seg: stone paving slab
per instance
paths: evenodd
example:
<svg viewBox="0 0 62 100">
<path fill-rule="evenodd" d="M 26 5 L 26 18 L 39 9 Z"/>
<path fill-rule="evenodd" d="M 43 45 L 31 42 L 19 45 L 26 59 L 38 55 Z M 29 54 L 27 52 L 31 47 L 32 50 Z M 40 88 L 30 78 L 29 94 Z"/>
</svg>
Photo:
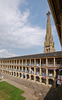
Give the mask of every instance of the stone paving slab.
<svg viewBox="0 0 62 100">
<path fill-rule="evenodd" d="M 22 79 L 20 79 L 16 77 L 4 74 L 1 74 L 5 77 L 1 80 L 4 81 L 5 81 L 17 87 L 18 88 L 22 89 L 24 92 L 22 95 L 23 96 L 27 99 L 24 100 L 43 100 L 46 95 L 50 89 L 51 87 L 39 84 L 35 83 L 37 82 L 32 82 Z"/>
</svg>

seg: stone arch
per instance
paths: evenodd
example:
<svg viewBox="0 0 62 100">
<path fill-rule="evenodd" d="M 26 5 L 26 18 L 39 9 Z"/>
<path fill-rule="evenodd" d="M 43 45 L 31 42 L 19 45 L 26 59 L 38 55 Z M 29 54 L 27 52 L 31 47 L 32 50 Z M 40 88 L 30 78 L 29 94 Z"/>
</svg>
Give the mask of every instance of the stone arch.
<svg viewBox="0 0 62 100">
<path fill-rule="evenodd" d="M 22 77 L 22 74 L 20 72 L 20 77 Z"/>
<path fill-rule="evenodd" d="M 23 78 L 25 78 L 25 73 L 23 73 Z"/>
<path fill-rule="evenodd" d="M 49 79 L 48 82 L 49 84 L 53 86 L 54 84 L 54 83 L 53 79 Z"/>
<path fill-rule="evenodd" d="M 34 76 L 32 74 L 31 76 L 31 80 L 34 80 Z"/>
<path fill-rule="evenodd" d="M 27 79 L 29 79 L 29 74 L 27 74 Z"/>
<path fill-rule="evenodd" d="M 16 72 L 14 72 L 14 76 L 16 76 Z"/>
<path fill-rule="evenodd" d="M 13 76 L 13 71 L 12 74 Z"/>
<path fill-rule="evenodd" d="M 18 76 L 18 71 L 17 73 L 17 78 Z"/>
<path fill-rule="evenodd" d="M 36 76 L 36 81 L 40 82 L 40 80 L 39 76 Z"/>
<path fill-rule="evenodd" d="M 42 83 L 45 83 L 46 85 L 46 78 L 42 77 Z"/>
</svg>

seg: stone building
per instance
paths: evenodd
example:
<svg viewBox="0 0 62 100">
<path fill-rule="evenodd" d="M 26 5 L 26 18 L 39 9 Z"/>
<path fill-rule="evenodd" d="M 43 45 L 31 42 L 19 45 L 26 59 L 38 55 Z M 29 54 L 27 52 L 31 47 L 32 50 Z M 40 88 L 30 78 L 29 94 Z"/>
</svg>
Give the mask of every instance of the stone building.
<svg viewBox="0 0 62 100">
<path fill-rule="evenodd" d="M 0 58 L 0 73 L 2 73 L 13 76 L 13 77 L 17 77 L 21 79 L 23 78 L 24 79 L 30 81 L 36 82 L 42 84 L 51 85 L 56 87 L 57 82 L 58 78 L 58 75 L 62 75 L 62 51 L 54 52 L 55 50 L 53 39 L 51 31 L 51 27 L 49 13 L 48 11 L 47 18 L 47 29 L 45 41 L 44 46 L 44 52 L 46 53 L 37 54 L 22 56 L 15 57 L 5 58 Z M 48 53 L 47 51 L 48 48 Z"/>
</svg>

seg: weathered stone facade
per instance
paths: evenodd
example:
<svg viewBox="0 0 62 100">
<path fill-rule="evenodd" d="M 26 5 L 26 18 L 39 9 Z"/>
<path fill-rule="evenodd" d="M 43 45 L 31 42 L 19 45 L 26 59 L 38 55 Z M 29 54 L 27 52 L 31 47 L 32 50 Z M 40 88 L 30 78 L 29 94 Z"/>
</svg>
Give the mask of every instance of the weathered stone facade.
<svg viewBox="0 0 62 100">
<path fill-rule="evenodd" d="M 55 46 L 53 41 L 53 37 L 52 33 L 51 28 L 50 16 L 50 12 L 48 12 L 47 15 L 47 29 L 45 38 L 44 47 L 44 53 L 53 52 L 55 52 Z"/>
</svg>

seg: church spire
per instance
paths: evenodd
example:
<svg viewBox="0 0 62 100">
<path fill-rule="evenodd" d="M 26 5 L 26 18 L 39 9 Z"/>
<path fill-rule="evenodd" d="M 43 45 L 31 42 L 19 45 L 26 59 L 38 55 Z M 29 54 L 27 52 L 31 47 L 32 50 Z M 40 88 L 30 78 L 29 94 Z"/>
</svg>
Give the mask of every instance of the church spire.
<svg viewBox="0 0 62 100">
<path fill-rule="evenodd" d="M 44 48 L 44 53 L 53 52 L 55 52 L 55 48 L 54 44 L 53 39 L 51 28 L 50 16 L 50 12 L 49 12 L 45 15 L 47 15 L 47 26 L 45 39 Z"/>
</svg>

